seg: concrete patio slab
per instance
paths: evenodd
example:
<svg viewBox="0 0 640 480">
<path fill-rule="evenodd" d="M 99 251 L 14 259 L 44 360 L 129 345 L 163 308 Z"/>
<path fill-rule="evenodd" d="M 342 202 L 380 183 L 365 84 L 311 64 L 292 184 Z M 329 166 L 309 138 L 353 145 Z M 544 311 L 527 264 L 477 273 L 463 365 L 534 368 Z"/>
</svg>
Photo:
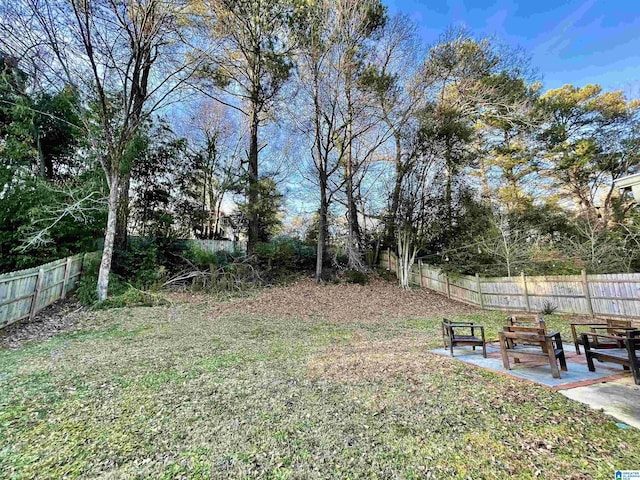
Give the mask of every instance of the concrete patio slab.
<svg viewBox="0 0 640 480">
<path fill-rule="evenodd" d="M 610 377 L 617 378 L 623 373 L 622 369 L 613 370 L 609 368 L 597 368 L 595 372 L 590 372 L 585 364 L 572 363 L 568 357 L 568 372 L 561 371 L 561 378 L 552 378 L 551 369 L 548 363 L 535 363 L 531 362 L 511 363 L 512 370 L 505 370 L 498 349 L 492 347 L 487 347 L 488 358 L 484 358 L 480 349 L 473 351 L 469 347 L 465 348 L 454 349 L 454 358 L 467 363 L 499 373 L 515 377 L 557 389 L 570 388 L 587 383 L 601 382 Z M 449 350 L 442 348 L 433 350 L 430 352 L 446 356 L 450 356 Z"/>
<path fill-rule="evenodd" d="M 596 384 L 561 391 L 561 393 L 569 398 L 586 404 L 596 409 L 602 409 L 606 413 L 633 427 L 640 428 L 640 387 L 634 384 L 632 379 L 627 378 L 616 381 Z"/>
</svg>

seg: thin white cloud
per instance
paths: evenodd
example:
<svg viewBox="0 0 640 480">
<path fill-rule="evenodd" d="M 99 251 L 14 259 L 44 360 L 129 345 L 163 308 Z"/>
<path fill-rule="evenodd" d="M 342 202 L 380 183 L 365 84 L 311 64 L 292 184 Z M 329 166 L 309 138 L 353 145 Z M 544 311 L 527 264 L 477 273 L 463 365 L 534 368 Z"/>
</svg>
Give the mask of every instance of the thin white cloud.
<svg viewBox="0 0 640 480">
<path fill-rule="evenodd" d="M 535 49 L 536 53 L 542 55 L 552 55 L 557 56 L 574 41 L 574 37 L 571 32 L 574 27 L 591 9 L 595 4 L 597 0 L 585 0 L 581 5 L 559 21 L 554 27 L 538 36 Z"/>
</svg>

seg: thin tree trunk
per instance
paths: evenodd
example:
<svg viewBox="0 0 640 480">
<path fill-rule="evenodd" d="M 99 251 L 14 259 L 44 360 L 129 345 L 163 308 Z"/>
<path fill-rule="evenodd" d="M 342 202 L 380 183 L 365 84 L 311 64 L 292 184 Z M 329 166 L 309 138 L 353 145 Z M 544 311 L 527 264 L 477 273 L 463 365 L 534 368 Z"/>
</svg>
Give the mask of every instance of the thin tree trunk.
<svg viewBox="0 0 640 480">
<path fill-rule="evenodd" d="M 97 285 L 97 292 L 98 300 L 102 301 L 106 300 L 108 292 L 109 276 L 112 260 L 114 243 L 116 231 L 117 214 L 119 199 L 119 177 L 113 176 L 110 183 L 110 191 L 108 205 L 108 215 L 105 233 L 103 251 L 99 271 Z"/>
<path fill-rule="evenodd" d="M 319 92 L 319 68 L 317 62 L 313 65 L 313 74 L 314 88 L 313 92 L 316 154 L 316 166 L 318 173 L 320 193 L 320 203 L 318 225 L 317 254 L 315 278 L 318 283 L 322 282 L 322 277 L 328 232 L 327 218 L 328 212 L 328 201 L 327 190 L 328 186 L 327 171 L 328 166 L 327 155 L 324 154 L 322 146 L 321 112 Z"/>
<path fill-rule="evenodd" d="M 318 233 L 316 268 L 316 282 L 322 282 L 322 275 L 326 250 L 327 235 L 328 231 L 327 225 L 328 205 L 326 190 L 326 179 L 325 182 L 321 182 L 321 200 L 319 212 Z"/>
<path fill-rule="evenodd" d="M 247 252 L 251 254 L 255 245 L 259 241 L 260 231 L 260 221 L 256 212 L 257 204 L 259 200 L 258 195 L 258 137 L 259 121 L 257 101 L 254 101 L 251 108 L 250 119 L 250 142 L 248 164 L 248 190 L 249 216 Z"/>
<path fill-rule="evenodd" d="M 411 245 L 410 234 L 406 233 L 397 234 L 398 259 L 400 267 L 399 272 L 400 276 L 399 280 L 400 286 L 404 289 L 409 289 L 410 285 L 409 278 L 410 280 L 411 269 L 417 253 L 417 248 L 412 248 Z"/>
<path fill-rule="evenodd" d="M 395 138 L 395 156 L 396 174 L 394 188 L 392 194 L 392 199 L 390 207 L 389 218 L 390 220 L 387 226 L 387 240 L 389 243 L 393 241 L 395 234 L 395 222 L 400 199 L 401 188 L 405 170 L 402 164 L 402 158 L 400 138 L 396 133 Z"/>
<path fill-rule="evenodd" d="M 116 230 L 114 245 L 117 248 L 124 250 L 127 246 L 129 212 L 130 214 L 129 204 L 130 174 L 126 174 L 120 181 L 119 196 L 117 209 Z"/>
<path fill-rule="evenodd" d="M 350 267 L 357 269 L 361 267 L 355 257 L 360 257 L 361 237 L 358 220 L 357 209 L 354 192 L 353 177 L 354 177 L 352 152 L 353 148 L 353 134 L 352 130 L 353 116 L 353 107 L 351 97 L 351 86 L 347 85 L 346 89 L 347 105 L 347 146 L 345 158 L 345 185 L 347 201 L 348 244 L 350 252 Z"/>
</svg>

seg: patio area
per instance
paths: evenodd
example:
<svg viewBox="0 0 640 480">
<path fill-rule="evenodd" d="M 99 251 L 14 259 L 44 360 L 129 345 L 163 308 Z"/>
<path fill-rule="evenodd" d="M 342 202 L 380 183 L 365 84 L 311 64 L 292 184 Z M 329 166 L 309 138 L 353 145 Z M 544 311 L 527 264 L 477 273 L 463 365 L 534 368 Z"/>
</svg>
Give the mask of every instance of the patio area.
<svg viewBox="0 0 640 480">
<path fill-rule="evenodd" d="M 558 391 L 569 398 L 579 401 L 613 416 L 621 422 L 621 429 L 627 424 L 640 429 L 640 387 L 634 384 L 632 374 L 616 364 L 607 362 L 596 362 L 596 372 L 589 372 L 584 353 L 577 355 L 572 344 L 563 343 L 568 370 L 561 372 L 561 378 L 553 378 L 549 362 L 544 360 L 523 359 L 518 363 L 511 363 L 511 370 L 505 370 L 502 362 L 499 342 L 487 342 L 487 358 L 483 357 L 481 347 L 474 350 L 470 347 L 454 347 L 454 358 L 470 365 L 492 371 L 499 374 L 517 378 L 529 382 L 545 386 Z M 438 348 L 430 351 L 436 354 L 450 357 L 449 348 Z"/>
</svg>

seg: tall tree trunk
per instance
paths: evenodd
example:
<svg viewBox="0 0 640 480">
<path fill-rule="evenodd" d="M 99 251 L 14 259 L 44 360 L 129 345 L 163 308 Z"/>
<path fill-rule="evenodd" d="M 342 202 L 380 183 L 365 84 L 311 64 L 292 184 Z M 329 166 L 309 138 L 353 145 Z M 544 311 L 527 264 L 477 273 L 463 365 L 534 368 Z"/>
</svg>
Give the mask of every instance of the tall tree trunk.
<svg viewBox="0 0 640 480">
<path fill-rule="evenodd" d="M 256 209 L 259 201 L 258 188 L 259 177 L 258 176 L 258 140 L 259 118 L 257 101 L 254 100 L 251 107 L 250 118 L 250 140 L 248 164 L 248 197 L 249 207 L 248 234 L 247 253 L 252 254 L 255 244 L 259 241 L 260 231 L 260 220 L 258 217 Z"/>
<path fill-rule="evenodd" d="M 318 174 L 320 194 L 320 203 L 318 225 L 317 252 L 315 277 L 318 284 L 323 280 L 322 275 L 326 250 L 326 246 L 328 234 L 328 223 L 327 219 L 329 204 L 327 188 L 328 190 L 328 161 L 327 154 L 323 152 L 321 120 L 322 114 L 320 105 L 319 82 L 320 73 L 317 61 L 313 68 L 313 74 L 314 88 L 313 92 L 316 154 L 316 167 Z"/>
<path fill-rule="evenodd" d="M 397 233 L 397 242 L 398 254 L 397 259 L 399 263 L 399 280 L 400 286 L 404 289 L 410 289 L 410 282 L 411 268 L 415 260 L 417 248 L 411 246 L 411 236 L 406 232 Z"/>
<path fill-rule="evenodd" d="M 119 196 L 117 209 L 116 228 L 114 246 L 119 249 L 125 250 L 127 246 L 128 232 L 128 223 L 130 210 L 129 203 L 130 177 L 131 179 L 130 173 L 126 173 L 120 180 Z"/>
<path fill-rule="evenodd" d="M 401 141 L 399 134 L 396 131 L 395 138 L 395 181 L 390 208 L 388 225 L 387 226 L 386 241 L 389 246 L 393 242 L 395 234 L 395 223 L 399 205 L 402 182 L 404 178 L 405 170 L 402 160 Z"/>
<path fill-rule="evenodd" d="M 361 235 L 359 227 L 353 179 L 354 178 L 353 153 L 353 107 L 351 95 L 351 86 L 349 80 L 345 88 L 346 92 L 347 108 L 347 119 L 346 126 L 347 128 L 346 137 L 347 146 L 345 158 L 345 184 L 347 203 L 348 245 L 349 267 L 359 269 L 362 267 L 360 259 Z"/>
<path fill-rule="evenodd" d="M 321 178 L 321 196 L 319 213 L 318 228 L 317 254 L 316 265 L 316 281 L 321 283 L 328 234 L 328 223 L 327 219 L 328 213 L 328 204 L 327 193 L 326 178 Z"/>
<path fill-rule="evenodd" d="M 110 182 L 110 189 L 108 203 L 108 215 L 105 233 L 103 251 L 99 271 L 97 285 L 97 295 L 99 301 L 104 301 L 107 297 L 109 280 L 109 276 L 112 261 L 114 242 L 116 233 L 117 213 L 119 201 L 119 179 L 118 175 L 113 175 Z"/>
</svg>

